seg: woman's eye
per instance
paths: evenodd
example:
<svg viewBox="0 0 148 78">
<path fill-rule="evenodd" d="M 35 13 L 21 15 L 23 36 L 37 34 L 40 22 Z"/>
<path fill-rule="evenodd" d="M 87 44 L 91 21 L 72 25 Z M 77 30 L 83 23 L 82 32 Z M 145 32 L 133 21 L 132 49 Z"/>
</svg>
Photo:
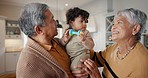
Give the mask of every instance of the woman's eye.
<svg viewBox="0 0 148 78">
<path fill-rule="evenodd" d="M 118 24 L 123 24 L 123 22 L 121 21 L 119 21 Z"/>
</svg>

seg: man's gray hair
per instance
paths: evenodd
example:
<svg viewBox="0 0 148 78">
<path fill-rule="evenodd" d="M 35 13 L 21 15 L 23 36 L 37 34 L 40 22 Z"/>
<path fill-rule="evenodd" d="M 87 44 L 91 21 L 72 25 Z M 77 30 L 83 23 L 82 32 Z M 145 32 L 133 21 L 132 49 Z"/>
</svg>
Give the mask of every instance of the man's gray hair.
<svg viewBox="0 0 148 78">
<path fill-rule="evenodd" d="M 124 17 L 128 19 L 126 20 L 128 20 L 130 24 L 134 25 L 139 24 L 141 28 L 139 32 L 135 35 L 137 35 L 137 40 L 140 40 L 141 36 L 142 32 L 143 33 L 146 26 L 147 16 L 145 13 L 137 9 L 129 8 L 131 9 L 127 9 L 119 11 L 115 17 L 115 18 L 119 16 L 124 16 Z"/>
<path fill-rule="evenodd" d="M 45 22 L 44 21 L 46 17 L 44 14 L 44 12 L 48 10 L 49 8 L 46 4 L 38 3 L 31 3 L 26 5 L 25 5 L 23 9 L 23 11 L 18 21 L 19 21 L 19 25 L 21 30 L 22 30 L 22 33 L 23 31 L 25 35 L 29 36 L 33 36 L 35 32 L 34 30 L 34 26 L 38 25 L 43 26 L 45 26 Z"/>
</svg>

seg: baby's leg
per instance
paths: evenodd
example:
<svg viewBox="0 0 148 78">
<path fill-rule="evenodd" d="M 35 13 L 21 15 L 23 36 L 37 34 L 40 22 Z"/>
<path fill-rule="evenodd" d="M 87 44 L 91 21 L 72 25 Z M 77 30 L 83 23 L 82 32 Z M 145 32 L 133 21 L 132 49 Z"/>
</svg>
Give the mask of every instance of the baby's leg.
<svg viewBox="0 0 148 78">
<path fill-rule="evenodd" d="M 77 66 L 81 64 L 80 60 L 83 59 L 85 60 L 86 59 L 90 58 L 90 54 L 82 53 L 82 54 L 73 58 L 73 60 L 71 60 L 71 67 L 70 67 L 72 71 L 75 70 L 81 70 L 79 68 L 75 68 L 73 67 Z"/>
</svg>

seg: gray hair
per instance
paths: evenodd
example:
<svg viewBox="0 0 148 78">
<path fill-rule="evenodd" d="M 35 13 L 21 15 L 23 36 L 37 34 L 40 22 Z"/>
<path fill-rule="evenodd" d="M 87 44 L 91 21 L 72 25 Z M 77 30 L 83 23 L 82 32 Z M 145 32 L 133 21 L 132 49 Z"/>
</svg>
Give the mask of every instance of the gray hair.
<svg viewBox="0 0 148 78">
<path fill-rule="evenodd" d="M 146 26 L 147 16 L 145 13 L 137 9 L 129 8 L 131 9 L 127 9 L 119 11 L 115 17 L 115 18 L 119 16 L 125 16 L 123 17 L 127 18 L 128 22 L 133 25 L 139 24 L 141 27 L 140 31 L 136 34 L 137 38 L 137 40 L 140 40 L 141 38 L 141 34 L 143 33 Z"/>
<path fill-rule="evenodd" d="M 26 4 L 28 5 L 24 6 L 23 11 L 18 21 L 19 21 L 19 25 L 21 30 L 22 30 L 22 33 L 23 31 L 25 35 L 29 36 L 33 36 L 35 32 L 34 30 L 34 26 L 38 25 L 43 26 L 45 26 L 45 22 L 44 21 L 46 17 L 44 14 L 45 11 L 48 11 L 46 10 L 50 8 L 45 4 L 39 3 L 29 3 L 31 4 Z"/>
</svg>

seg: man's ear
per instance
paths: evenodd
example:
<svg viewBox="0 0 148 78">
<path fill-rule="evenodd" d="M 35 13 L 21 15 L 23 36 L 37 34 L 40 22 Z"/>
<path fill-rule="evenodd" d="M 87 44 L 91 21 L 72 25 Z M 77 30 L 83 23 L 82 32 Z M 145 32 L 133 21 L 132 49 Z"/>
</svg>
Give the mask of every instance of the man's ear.
<svg viewBox="0 0 148 78">
<path fill-rule="evenodd" d="M 42 33 L 42 32 L 39 26 L 35 26 L 34 29 L 35 33 L 38 34 Z"/>
<path fill-rule="evenodd" d="M 141 30 L 141 26 L 138 24 L 137 26 L 136 24 L 133 28 L 132 34 L 135 35 Z"/>
</svg>

